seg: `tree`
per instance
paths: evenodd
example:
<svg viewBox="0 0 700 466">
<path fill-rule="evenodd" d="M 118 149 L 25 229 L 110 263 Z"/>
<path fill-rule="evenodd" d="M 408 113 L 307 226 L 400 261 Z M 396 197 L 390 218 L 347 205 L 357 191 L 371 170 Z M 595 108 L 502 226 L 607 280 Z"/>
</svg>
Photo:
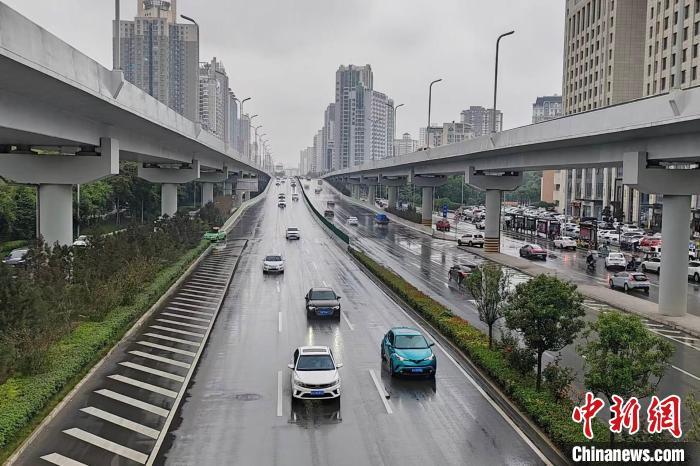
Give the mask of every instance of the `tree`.
<svg viewBox="0 0 700 466">
<path fill-rule="evenodd" d="M 611 311 L 600 314 L 595 322 L 589 323 L 585 336 L 587 340 L 585 345 L 579 346 L 578 350 L 584 361 L 584 384 L 594 394 L 604 394 L 610 404 L 614 393 L 626 400 L 632 396 L 643 398 L 652 395 L 663 376 L 674 350 L 671 344 L 646 329 L 639 317 L 633 315 Z M 614 434 L 610 432 L 610 442 L 614 441 Z M 589 338 L 594 334 L 598 336 L 594 339 Z"/>
<path fill-rule="evenodd" d="M 542 356 L 545 351 L 559 351 L 573 342 L 575 337 L 585 327 L 582 319 L 584 312 L 582 305 L 583 297 L 576 290 L 576 285 L 564 282 L 555 277 L 542 274 L 524 283 L 518 285 L 505 310 L 506 324 L 508 328 L 517 330 L 522 333 L 526 346 L 537 353 L 537 371 L 536 390 L 540 390 L 542 375 Z"/>
<path fill-rule="evenodd" d="M 472 272 L 469 276 L 466 283 L 469 290 L 475 301 L 480 320 L 488 325 L 489 331 L 489 348 L 493 348 L 493 338 L 492 336 L 493 326 L 503 315 L 505 304 L 507 300 L 509 292 L 509 283 L 508 276 L 505 274 L 500 266 L 492 263 L 485 263 Z"/>
</svg>

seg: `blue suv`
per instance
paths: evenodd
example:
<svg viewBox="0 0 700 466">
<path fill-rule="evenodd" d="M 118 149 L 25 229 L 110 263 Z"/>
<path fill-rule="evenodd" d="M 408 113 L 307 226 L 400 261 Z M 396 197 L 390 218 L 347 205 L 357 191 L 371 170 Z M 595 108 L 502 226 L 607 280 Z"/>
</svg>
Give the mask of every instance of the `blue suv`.
<svg viewBox="0 0 700 466">
<path fill-rule="evenodd" d="M 437 366 L 436 357 L 432 349 L 433 343 L 429 343 L 425 337 L 416 329 L 407 327 L 395 327 L 388 331 L 381 342 L 381 355 L 382 361 L 387 363 L 392 376 L 400 375 L 425 376 L 434 378 Z"/>
</svg>

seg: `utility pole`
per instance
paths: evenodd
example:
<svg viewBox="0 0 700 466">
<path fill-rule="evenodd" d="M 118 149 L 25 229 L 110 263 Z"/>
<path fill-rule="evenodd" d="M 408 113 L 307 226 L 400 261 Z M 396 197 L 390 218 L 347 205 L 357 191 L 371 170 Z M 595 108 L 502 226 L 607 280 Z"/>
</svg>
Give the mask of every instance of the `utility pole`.
<svg viewBox="0 0 700 466">
<path fill-rule="evenodd" d="M 495 67 L 494 84 L 494 93 L 492 113 L 491 130 L 492 136 L 496 131 L 496 113 L 497 97 L 498 75 L 499 50 L 500 40 L 504 37 L 514 34 L 515 31 L 509 31 L 499 36 L 496 43 Z"/>
</svg>

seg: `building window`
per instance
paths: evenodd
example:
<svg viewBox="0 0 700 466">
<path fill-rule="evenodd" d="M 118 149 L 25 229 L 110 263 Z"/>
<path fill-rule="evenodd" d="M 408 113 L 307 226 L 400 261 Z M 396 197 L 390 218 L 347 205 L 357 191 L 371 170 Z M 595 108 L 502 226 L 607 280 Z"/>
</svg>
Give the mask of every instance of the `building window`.
<svg viewBox="0 0 700 466">
<path fill-rule="evenodd" d="M 663 50 L 667 50 L 668 44 L 668 38 L 666 37 L 664 37 L 662 43 L 662 48 Z"/>
<path fill-rule="evenodd" d="M 666 78 L 664 77 L 662 77 L 661 82 L 661 91 L 664 91 L 666 86 Z"/>
<path fill-rule="evenodd" d="M 688 35 L 689 29 L 688 27 L 685 27 L 683 31 L 683 39 L 684 41 L 688 39 Z"/>
<path fill-rule="evenodd" d="M 684 69 L 681 73 L 681 84 L 685 84 L 686 80 L 686 72 Z"/>
<path fill-rule="evenodd" d="M 698 44 L 694 44 L 693 47 L 692 56 L 693 58 L 697 58 L 698 56 Z"/>
<path fill-rule="evenodd" d="M 684 64 L 687 60 L 687 49 L 683 49 L 682 54 L 682 61 Z"/>
<path fill-rule="evenodd" d="M 663 21 L 663 29 L 666 30 L 668 29 L 669 23 L 669 17 L 665 17 Z"/>
<path fill-rule="evenodd" d="M 646 90 L 646 94 L 649 95 L 650 95 L 650 83 L 647 83 Z"/>
<path fill-rule="evenodd" d="M 692 68 L 691 77 L 692 80 L 696 80 L 697 78 L 697 66 L 693 66 Z"/>
<path fill-rule="evenodd" d="M 667 59 L 665 56 L 662 60 L 662 70 L 666 70 L 667 68 Z"/>
</svg>

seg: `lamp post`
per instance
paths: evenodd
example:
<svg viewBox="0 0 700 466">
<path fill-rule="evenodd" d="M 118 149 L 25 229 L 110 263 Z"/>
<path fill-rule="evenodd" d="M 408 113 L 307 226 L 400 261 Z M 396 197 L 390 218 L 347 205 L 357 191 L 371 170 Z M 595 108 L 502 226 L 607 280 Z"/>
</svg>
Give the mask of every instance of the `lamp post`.
<svg viewBox="0 0 700 466">
<path fill-rule="evenodd" d="M 496 46 L 495 64 L 494 83 L 494 93 L 492 113 L 491 130 L 492 134 L 496 132 L 496 114 L 497 96 L 498 74 L 499 50 L 500 40 L 504 37 L 514 34 L 515 31 L 510 31 L 500 35 L 497 39 Z"/>
<path fill-rule="evenodd" d="M 396 140 L 396 127 L 397 125 L 396 112 L 398 108 L 404 106 L 405 104 L 402 104 L 404 103 L 393 106 L 393 124 L 394 122 L 393 130 L 393 136 L 392 147 L 394 147 L 394 141 Z M 396 152 L 396 149 L 394 148 L 394 152 Z M 391 155 L 396 155 L 395 153 Z"/>
<path fill-rule="evenodd" d="M 252 154 L 251 160 L 256 160 L 258 155 L 258 139 L 257 141 L 258 135 L 258 129 L 262 127 L 262 125 L 257 125 L 259 126 L 250 126 L 254 129 L 255 133 L 254 138 L 255 150 L 255 154 Z"/>
<path fill-rule="evenodd" d="M 432 87 L 434 84 L 442 81 L 442 78 L 434 80 L 430 83 L 429 87 L 429 91 L 428 114 L 428 122 L 426 130 L 426 147 L 430 148 L 430 137 L 431 117 L 431 113 L 432 91 Z"/>
</svg>

